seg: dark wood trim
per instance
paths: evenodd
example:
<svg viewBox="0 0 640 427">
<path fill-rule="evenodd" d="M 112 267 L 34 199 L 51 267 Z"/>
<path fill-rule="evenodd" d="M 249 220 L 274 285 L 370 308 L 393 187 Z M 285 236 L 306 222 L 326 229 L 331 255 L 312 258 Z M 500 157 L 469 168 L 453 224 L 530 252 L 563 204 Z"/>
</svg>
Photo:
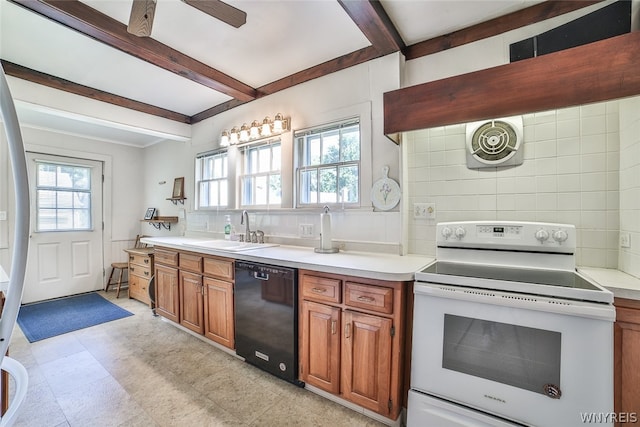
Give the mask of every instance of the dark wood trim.
<svg viewBox="0 0 640 427">
<path fill-rule="evenodd" d="M 545 1 L 530 7 L 445 35 L 410 45 L 402 50 L 407 61 L 487 38 L 542 21 L 598 3 L 604 0 L 588 1 Z"/>
<path fill-rule="evenodd" d="M 234 98 L 246 101 L 255 99 L 256 95 L 255 89 L 235 79 L 151 38 L 138 37 L 127 32 L 126 25 L 92 8 L 77 0 L 10 0 L 12 2 L 119 50 L 198 83 Z"/>
<path fill-rule="evenodd" d="M 191 120 L 189 116 L 137 101 L 97 89 L 82 85 L 51 75 L 33 70 L 23 66 L 4 60 L 0 60 L 7 75 L 49 87 L 122 107 L 179 122 L 190 124 Z"/>
<path fill-rule="evenodd" d="M 191 117 L 191 123 L 194 124 L 234 108 L 246 103 L 248 102 L 233 99 L 205 110 L 196 114 Z"/>
<path fill-rule="evenodd" d="M 382 56 L 374 47 L 370 46 L 351 53 L 334 59 L 286 77 L 258 88 L 257 87 L 258 97 L 264 97 L 319 77 L 339 71 L 368 61 Z M 192 123 L 196 123 L 243 104 L 246 102 L 235 100 L 231 100 L 196 114 L 192 118 Z"/>
<path fill-rule="evenodd" d="M 602 101 L 640 94 L 640 31 L 627 34 L 566 50 L 487 69 L 392 91 L 384 94 L 384 133 L 388 135 L 396 133 L 438 126 L 520 114 Z"/>
<path fill-rule="evenodd" d="M 370 42 L 375 49 L 382 55 L 384 55 L 404 49 L 405 44 L 396 28 L 386 12 L 378 0 L 338 0 L 339 3 Z"/>
</svg>

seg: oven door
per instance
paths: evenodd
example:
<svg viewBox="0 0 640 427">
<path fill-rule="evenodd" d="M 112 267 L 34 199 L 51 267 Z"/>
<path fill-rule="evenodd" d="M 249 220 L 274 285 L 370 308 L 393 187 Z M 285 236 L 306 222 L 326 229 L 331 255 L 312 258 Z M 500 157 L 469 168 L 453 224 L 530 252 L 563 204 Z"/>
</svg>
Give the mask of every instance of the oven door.
<svg viewBox="0 0 640 427">
<path fill-rule="evenodd" d="M 415 297 L 411 383 L 412 389 L 521 423 L 538 426 L 581 425 L 589 414 L 607 414 L 613 412 L 613 320 L 616 312 L 612 305 L 555 300 L 549 298 L 487 290 L 417 282 L 414 288 Z"/>
</svg>

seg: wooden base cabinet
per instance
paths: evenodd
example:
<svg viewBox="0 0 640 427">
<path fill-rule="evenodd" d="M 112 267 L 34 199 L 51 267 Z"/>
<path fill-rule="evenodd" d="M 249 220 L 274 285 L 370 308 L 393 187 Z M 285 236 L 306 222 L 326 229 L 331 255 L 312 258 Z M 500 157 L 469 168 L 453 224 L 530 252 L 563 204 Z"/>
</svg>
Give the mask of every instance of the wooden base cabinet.
<svg viewBox="0 0 640 427">
<path fill-rule="evenodd" d="M 304 300 L 302 302 L 300 325 L 301 335 L 300 344 L 300 367 L 302 380 L 319 388 L 334 394 L 339 394 L 340 386 L 341 328 L 341 308 Z"/>
<path fill-rule="evenodd" d="M 150 306 L 150 301 L 148 288 L 151 278 L 154 273 L 154 259 L 153 248 L 135 248 L 125 250 L 128 254 L 129 283 L 128 292 L 129 297 L 140 301 Z"/>
<path fill-rule="evenodd" d="M 627 423 L 619 422 L 615 426 L 635 425 L 640 424 L 640 369 L 638 369 L 638 363 L 640 352 L 640 301 L 616 298 L 614 303 L 616 307 L 616 321 L 614 327 L 614 410 L 618 415 L 635 414 L 637 422 L 627 419 Z"/>
<path fill-rule="evenodd" d="M 233 289 L 233 283 L 206 277 L 203 278 L 204 291 L 204 335 L 208 338 L 231 349 L 235 348 L 234 308 Z"/>
<path fill-rule="evenodd" d="M 235 349 L 234 306 L 234 260 L 226 258 L 211 256 L 193 252 L 173 251 L 163 248 L 156 248 L 156 263 L 157 307 L 158 313 L 169 319 L 230 349 Z"/>
<path fill-rule="evenodd" d="M 366 279 L 300 270 L 300 317 L 299 321 L 300 339 L 300 380 L 394 420 L 399 417 L 403 404 L 403 359 L 405 320 L 405 283 Z"/>
<path fill-rule="evenodd" d="M 204 334 L 204 328 L 203 279 L 201 275 L 181 270 L 179 271 L 180 300 L 180 324 L 185 327 L 199 334 Z"/>
</svg>

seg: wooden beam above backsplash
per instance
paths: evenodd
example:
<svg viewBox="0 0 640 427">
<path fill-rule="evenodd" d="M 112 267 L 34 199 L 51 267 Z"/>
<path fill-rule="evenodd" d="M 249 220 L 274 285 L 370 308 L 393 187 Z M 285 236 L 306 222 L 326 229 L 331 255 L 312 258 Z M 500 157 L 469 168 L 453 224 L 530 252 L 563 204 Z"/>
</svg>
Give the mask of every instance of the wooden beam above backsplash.
<svg viewBox="0 0 640 427">
<path fill-rule="evenodd" d="M 384 94 L 384 134 L 391 135 L 403 132 L 445 125 L 547 110 L 625 97 L 640 94 L 640 31 L 627 34 L 542 56 L 388 92 Z"/>
</svg>

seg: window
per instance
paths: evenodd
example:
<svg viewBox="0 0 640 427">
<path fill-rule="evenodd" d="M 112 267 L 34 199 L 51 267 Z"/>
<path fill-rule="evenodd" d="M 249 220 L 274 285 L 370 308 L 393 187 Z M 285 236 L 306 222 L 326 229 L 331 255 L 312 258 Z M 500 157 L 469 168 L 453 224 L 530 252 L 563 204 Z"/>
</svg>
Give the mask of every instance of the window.
<svg viewBox="0 0 640 427">
<path fill-rule="evenodd" d="M 36 230 L 41 231 L 61 231 L 88 230 L 92 229 L 91 206 L 91 168 L 79 166 L 51 163 L 37 162 L 36 179 Z"/>
<path fill-rule="evenodd" d="M 241 187 L 241 204 L 243 207 L 250 206 L 280 206 L 282 201 L 281 162 L 281 140 L 270 141 L 265 144 L 251 145 L 241 148 L 242 162 L 243 160 L 242 176 L 240 177 Z"/>
<path fill-rule="evenodd" d="M 358 206 L 360 201 L 359 193 L 360 177 L 360 124 L 358 119 L 351 119 L 343 122 L 298 132 L 294 135 L 298 154 L 297 173 L 297 207 L 307 207 L 338 203 Z"/>
<path fill-rule="evenodd" d="M 226 151 L 221 152 L 207 153 L 198 156 L 196 160 L 196 182 L 198 194 L 198 208 L 219 207 L 226 207 L 228 204 L 228 155 Z"/>
</svg>

